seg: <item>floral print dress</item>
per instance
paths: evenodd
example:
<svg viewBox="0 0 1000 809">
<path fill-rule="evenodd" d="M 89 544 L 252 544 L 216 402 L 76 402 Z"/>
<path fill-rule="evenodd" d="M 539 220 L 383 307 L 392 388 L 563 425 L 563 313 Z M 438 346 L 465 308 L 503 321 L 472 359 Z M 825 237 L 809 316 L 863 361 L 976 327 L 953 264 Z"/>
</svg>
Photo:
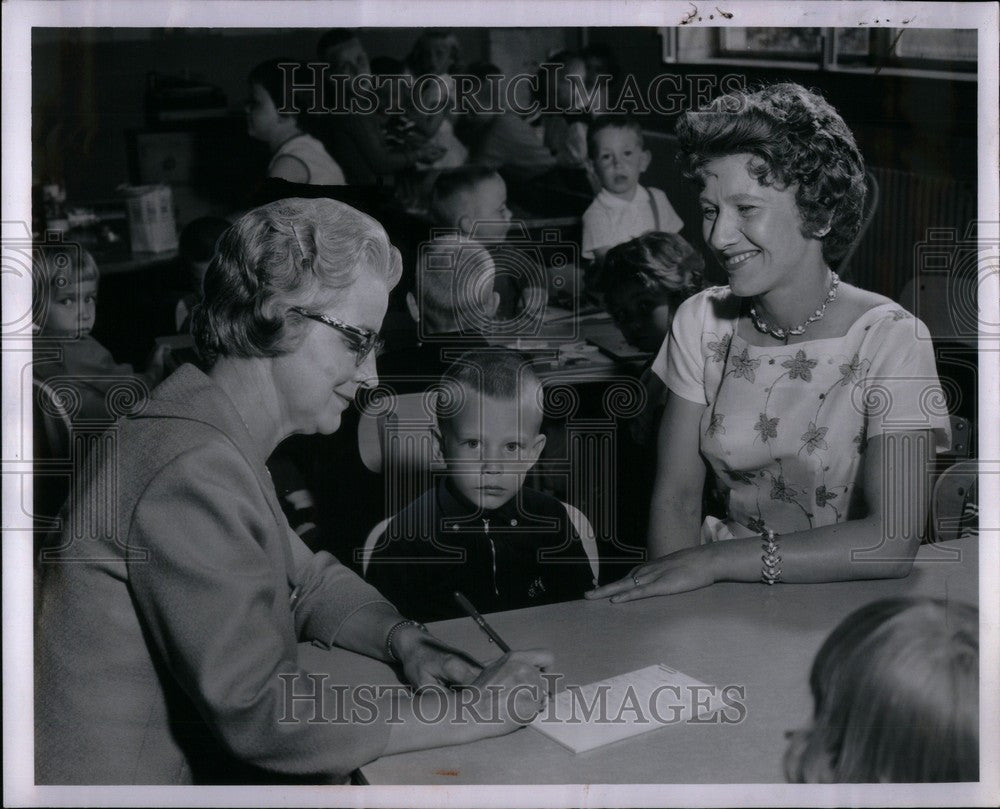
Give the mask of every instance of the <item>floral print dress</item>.
<svg viewBox="0 0 1000 809">
<path fill-rule="evenodd" d="M 701 422 L 700 450 L 714 471 L 728 501 L 728 519 L 724 525 L 709 518 L 703 531 L 703 541 L 762 533 L 769 529 L 782 533 L 810 529 L 864 516 L 863 461 L 868 437 L 892 431 L 933 430 L 937 449 L 950 446 L 950 428 L 945 400 L 938 379 L 930 337 L 923 323 L 891 302 L 865 311 L 843 337 L 818 339 L 785 346 L 753 347 L 736 333 L 742 301 L 726 287 L 711 288 L 691 298 L 678 309 L 670 335 L 657 361 L 671 391 L 687 400 L 707 405 Z"/>
</svg>

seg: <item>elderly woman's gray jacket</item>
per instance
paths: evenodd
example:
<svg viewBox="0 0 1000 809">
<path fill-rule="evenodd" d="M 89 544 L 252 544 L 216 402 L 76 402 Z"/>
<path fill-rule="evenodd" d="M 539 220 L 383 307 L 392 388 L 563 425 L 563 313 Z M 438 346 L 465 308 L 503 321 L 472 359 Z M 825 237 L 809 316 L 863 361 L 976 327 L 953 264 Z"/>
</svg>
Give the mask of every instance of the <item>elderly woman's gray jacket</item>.
<svg viewBox="0 0 1000 809">
<path fill-rule="evenodd" d="M 390 729 L 381 718 L 367 723 L 287 721 L 287 675 L 300 674 L 296 643 L 303 640 L 332 645 L 344 621 L 365 604 L 383 600 L 379 593 L 326 553 L 312 554 L 288 527 L 267 474 L 265 449 L 255 442 L 224 392 L 193 366 L 184 366 L 155 390 L 142 414 L 123 421 L 94 446 L 58 543 L 51 543 L 41 563 L 35 643 L 36 781 L 45 784 L 159 784 L 251 778 L 262 771 L 300 778 L 339 779 L 384 751 Z M 260 769 L 234 775 L 234 759 Z M 312 681 L 300 677 L 294 693 L 311 690 Z"/>
</svg>

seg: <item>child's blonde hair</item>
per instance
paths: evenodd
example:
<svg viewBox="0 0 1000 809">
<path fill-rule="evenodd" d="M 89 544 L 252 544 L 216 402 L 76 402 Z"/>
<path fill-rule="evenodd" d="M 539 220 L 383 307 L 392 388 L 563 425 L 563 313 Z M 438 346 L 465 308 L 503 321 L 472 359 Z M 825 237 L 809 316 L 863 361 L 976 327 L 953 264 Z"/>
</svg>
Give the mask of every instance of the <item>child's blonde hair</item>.
<svg viewBox="0 0 1000 809">
<path fill-rule="evenodd" d="M 926 598 L 900 598 L 875 601 L 852 613 L 833 630 L 814 659 L 810 680 L 815 705 L 813 727 L 794 733 L 785 756 L 786 779 L 798 783 L 975 781 L 979 779 L 978 731 L 979 715 L 978 609 L 966 604 Z"/>
<path fill-rule="evenodd" d="M 542 385 L 528 357 L 514 350 L 489 348 L 467 351 L 460 356 L 446 369 L 439 383 L 435 414 L 440 428 L 445 429 L 453 417 L 462 409 L 468 392 L 525 405 L 532 428 L 536 431 L 540 428 L 544 414 L 542 400 Z"/>
<path fill-rule="evenodd" d="M 86 282 L 99 280 L 98 266 L 90 253 L 78 245 L 73 243 L 57 244 L 47 244 L 33 248 L 32 255 L 33 320 L 36 325 L 41 325 L 51 296 L 65 288 Z"/>
</svg>

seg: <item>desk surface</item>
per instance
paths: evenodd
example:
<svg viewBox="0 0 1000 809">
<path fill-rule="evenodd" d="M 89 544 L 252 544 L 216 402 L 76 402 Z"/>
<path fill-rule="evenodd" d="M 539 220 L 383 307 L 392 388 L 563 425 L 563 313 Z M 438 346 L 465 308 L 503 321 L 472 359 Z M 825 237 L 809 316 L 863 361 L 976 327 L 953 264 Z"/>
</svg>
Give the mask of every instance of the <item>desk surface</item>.
<svg viewBox="0 0 1000 809">
<path fill-rule="evenodd" d="M 918 595 L 955 598 L 978 604 L 978 549 L 973 539 L 922 547 L 911 575 L 906 579 L 802 585 L 719 584 L 689 593 L 619 605 L 582 601 L 496 614 L 489 619 L 499 633 L 516 647 L 546 646 L 553 651 L 564 683 L 584 684 L 662 662 L 710 685 L 745 687 L 746 719 L 736 724 L 672 725 L 577 756 L 531 728 L 472 744 L 385 757 L 362 768 L 370 784 L 749 783 L 783 782 L 782 759 L 786 744 L 785 731 L 807 724 L 812 710 L 807 678 L 813 657 L 830 630 L 856 607 L 885 596 Z M 395 675 L 383 664 L 340 650 L 328 653 L 303 645 L 306 668 L 337 673 L 340 682 L 396 683 Z M 496 652 L 469 619 L 436 623 L 433 628 L 439 636 L 485 658 Z"/>
</svg>

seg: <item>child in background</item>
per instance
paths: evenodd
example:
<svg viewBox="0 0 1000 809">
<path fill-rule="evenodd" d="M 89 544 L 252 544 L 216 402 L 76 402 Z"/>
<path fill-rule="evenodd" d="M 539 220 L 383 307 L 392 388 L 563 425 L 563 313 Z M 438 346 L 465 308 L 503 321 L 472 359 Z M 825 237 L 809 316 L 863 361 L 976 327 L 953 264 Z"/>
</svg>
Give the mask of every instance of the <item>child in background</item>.
<svg viewBox="0 0 1000 809">
<path fill-rule="evenodd" d="M 152 355 L 147 372 L 138 374 L 130 364 L 117 364 L 108 350 L 90 335 L 96 318 L 99 272 L 93 257 L 77 245 L 68 244 L 63 246 L 48 245 L 36 252 L 33 260 L 34 312 L 34 356 L 33 373 L 35 381 L 66 383 L 74 389 L 79 407 L 71 416 L 75 419 L 109 422 L 117 415 L 109 407 L 107 396 L 113 387 L 134 380 L 144 389 L 151 389 L 163 379 L 167 347 L 159 346 Z"/>
<path fill-rule="evenodd" d="M 223 218 L 209 216 L 192 220 L 182 230 L 179 236 L 178 252 L 183 271 L 187 274 L 188 290 L 180 295 L 176 303 L 173 315 L 176 333 L 190 334 L 190 320 L 193 307 L 201 301 L 203 280 L 209 264 L 215 253 L 216 244 L 219 238 L 229 227 L 231 223 Z"/>
<path fill-rule="evenodd" d="M 606 308 L 625 338 L 632 346 L 653 354 L 659 351 L 668 334 L 673 313 L 686 298 L 699 290 L 704 263 L 703 257 L 680 234 L 654 231 L 617 245 L 607 252 L 600 277 L 600 286 Z"/>
<path fill-rule="evenodd" d="M 272 154 L 267 176 L 297 183 L 321 185 L 344 185 L 346 181 L 343 172 L 319 140 L 303 131 L 300 125 L 303 116 L 298 113 L 282 113 L 277 111 L 286 105 L 293 106 L 295 99 L 286 99 L 286 79 L 280 64 L 295 64 L 295 59 L 279 58 L 258 64 L 248 75 L 249 98 L 246 108 L 249 136 L 266 143 Z"/>
<path fill-rule="evenodd" d="M 636 120 L 619 116 L 605 116 L 596 119 L 588 129 L 587 140 L 590 163 L 601 184 L 601 189 L 583 216 L 582 257 L 600 263 L 610 248 L 650 231 L 678 233 L 684 226 L 662 190 L 639 185 L 640 176 L 649 166 L 651 155 L 644 147 L 641 127 Z"/>
<path fill-rule="evenodd" d="M 507 190 L 505 181 L 493 167 L 470 165 L 441 174 L 437 179 L 431 193 L 430 212 L 434 226 L 441 228 L 455 228 L 459 233 L 460 239 L 476 242 L 490 250 L 497 260 L 498 251 L 507 249 L 502 245 L 509 231 L 512 215 L 507 205 Z M 496 274 L 494 289 L 500 295 L 496 314 L 497 320 L 509 320 L 525 307 L 531 290 L 546 284 L 540 267 L 538 277 L 534 279 L 515 277 L 510 271 Z M 523 269 L 529 265 L 523 260 L 500 260 L 505 269 Z"/>
<path fill-rule="evenodd" d="M 827 638 L 813 662 L 810 683 L 815 705 L 812 728 L 794 733 L 784 759 L 786 779 L 794 783 L 899 783 L 979 781 L 979 672 L 978 609 L 964 603 L 923 598 L 894 598 L 872 602 L 846 617 Z"/>
<path fill-rule="evenodd" d="M 509 229 L 512 215 L 507 205 L 507 191 L 505 182 L 495 169 L 479 166 L 468 166 L 439 174 L 431 193 L 430 212 L 434 227 L 457 229 L 462 236 L 472 240 L 495 242 L 504 239 Z"/>
<path fill-rule="evenodd" d="M 599 280 L 605 306 L 629 344 L 653 355 L 665 344 L 674 312 L 690 295 L 699 290 L 704 261 L 701 255 L 677 233 L 650 232 L 608 250 Z M 657 435 L 666 400 L 665 371 L 648 362 L 639 379 L 645 393 L 645 402 L 640 413 L 622 422 L 618 445 L 619 459 L 617 470 L 619 498 L 617 516 L 618 536 L 645 536 L 653 485 L 657 469 Z"/>
<path fill-rule="evenodd" d="M 527 359 L 512 351 L 492 350 L 465 353 L 444 373 L 437 401 L 438 439 L 448 472 L 432 487 L 394 517 L 375 527 L 365 548 L 373 548 L 366 572 L 368 579 L 403 612 L 423 622 L 463 616 L 452 593 L 461 591 L 484 613 L 558 602 L 582 597 L 596 577 L 581 539 L 596 552 L 591 526 L 579 511 L 523 484 L 543 448 L 541 386 Z"/>
<path fill-rule="evenodd" d="M 422 33 L 415 43 L 407 61 L 407 66 L 411 74 L 417 79 L 424 76 L 437 76 L 441 82 L 422 80 L 419 109 L 414 108 L 414 117 L 418 127 L 427 138 L 427 142 L 440 148 L 444 153 L 425 168 L 440 169 L 454 168 L 465 164 L 468 158 L 468 151 L 454 134 L 453 125 L 454 116 L 450 108 L 449 100 L 455 96 L 454 81 L 451 75 L 457 65 L 458 53 L 458 42 L 454 35 L 447 30 L 431 29 Z M 441 110 L 432 113 L 423 110 Z"/>
</svg>

